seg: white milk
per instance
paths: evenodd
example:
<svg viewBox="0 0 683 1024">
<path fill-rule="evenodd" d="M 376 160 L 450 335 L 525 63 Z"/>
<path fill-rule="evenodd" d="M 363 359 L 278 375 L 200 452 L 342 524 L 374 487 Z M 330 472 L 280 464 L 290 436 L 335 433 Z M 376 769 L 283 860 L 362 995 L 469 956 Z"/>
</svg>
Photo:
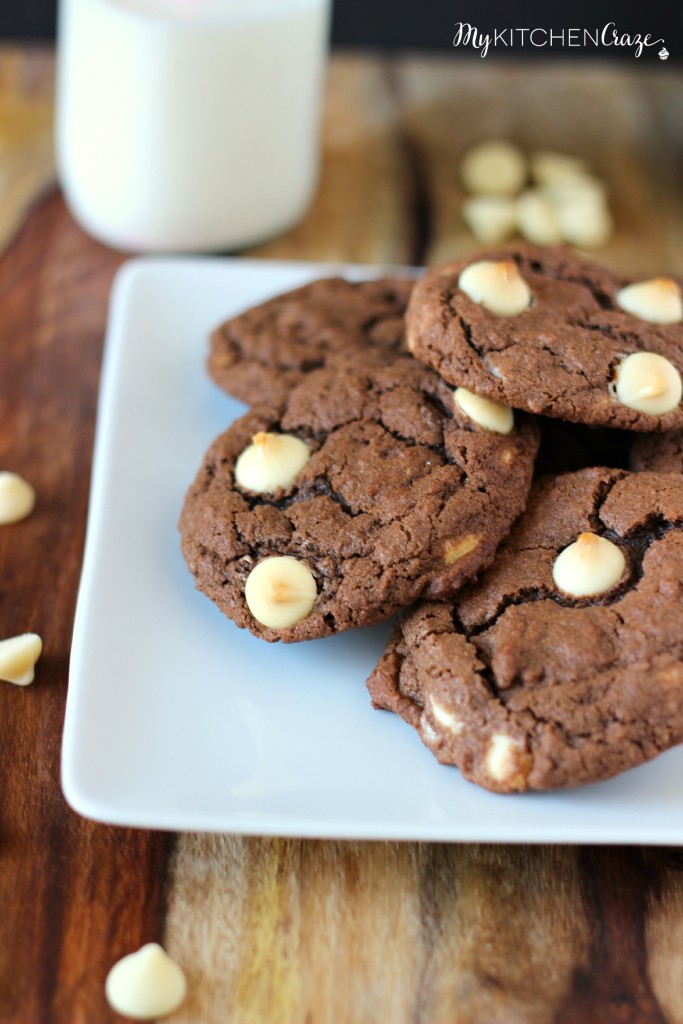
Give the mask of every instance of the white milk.
<svg viewBox="0 0 683 1024">
<path fill-rule="evenodd" d="M 283 231 L 302 216 L 312 196 L 317 176 L 319 112 L 323 82 L 330 0 L 59 0 L 56 142 L 59 174 L 68 205 L 79 224 L 101 241 L 126 250 L 214 251 L 239 248 Z"/>
</svg>

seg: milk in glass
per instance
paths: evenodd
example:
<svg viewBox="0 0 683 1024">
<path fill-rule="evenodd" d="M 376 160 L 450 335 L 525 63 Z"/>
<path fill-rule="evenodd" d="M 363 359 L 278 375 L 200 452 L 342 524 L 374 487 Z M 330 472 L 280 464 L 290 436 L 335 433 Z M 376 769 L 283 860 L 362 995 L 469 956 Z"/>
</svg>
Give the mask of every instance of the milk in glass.
<svg viewBox="0 0 683 1024">
<path fill-rule="evenodd" d="M 318 128 L 329 17 L 329 0 L 59 0 L 56 142 L 59 176 L 68 205 L 78 222 L 97 239 L 124 250 L 216 251 L 240 248 L 281 232 L 301 218 L 314 192 L 318 161 Z"/>
</svg>

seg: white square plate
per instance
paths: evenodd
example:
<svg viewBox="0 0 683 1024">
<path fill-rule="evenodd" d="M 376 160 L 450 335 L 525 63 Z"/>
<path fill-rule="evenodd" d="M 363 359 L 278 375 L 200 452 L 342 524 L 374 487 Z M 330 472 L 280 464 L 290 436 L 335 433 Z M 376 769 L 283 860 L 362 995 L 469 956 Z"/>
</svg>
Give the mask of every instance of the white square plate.
<svg viewBox="0 0 683 1024">
<path fill-rule="evenodd" d="M 205 371 L 208 331 L 225 317 L 319 276 L 342 272 L 352 277 L 377 275 L 382 269 L 225 259 L 143 259 L 130 261 L 119 273 L 113 289 L 103 371 L 85 557 L 75 623 L 63 747 L 62 782 L 67 801 L 84 816 L 116 824 L 165 829 L 350 838 L 556 842 L 683 843 L 683 747 L 608 782 L 567 793 L 497 796 L 466 783 L 455 768 L 439 766 L 412 729 L 391 713 L 372 711 L 364 682 L 382 652 L 388 625 L 297 645 L 269 645 L 234 627 L 195 587 L 181 557 L 176 526 L 183 497 L 211 440 L 245 409 L 213 386 Z"/>
</svg>

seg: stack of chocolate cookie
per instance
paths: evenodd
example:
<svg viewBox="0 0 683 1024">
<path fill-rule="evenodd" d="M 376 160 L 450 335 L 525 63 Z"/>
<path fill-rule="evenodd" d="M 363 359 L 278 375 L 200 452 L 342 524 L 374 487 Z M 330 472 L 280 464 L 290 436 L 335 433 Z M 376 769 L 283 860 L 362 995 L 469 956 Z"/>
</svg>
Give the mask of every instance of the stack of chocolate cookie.
<svg viewBox="0 0 683 1024">
<path fill-rule="evenodd" d="M 613 775 L 683 740 L 683 467 L 681 463 L 683 336 L 681 290 L 673 280 L 626 282 L 561 248 L 496 251 L 425 275 L 414 287 L 404 279 L 364 282 L 324 279 L 250 310 L 215 330 L 208 367 L 216 382 L 253 408 L 213 443 L 185 500 L 180 524 L 183 553 L 199 587 L 235 622 L 267 640 L 298 641 L 374 623 L 400 611 L 399 622 L 368 684 L 374 705 L 395 711 L 416 728 L 440 761 L 457 765 L 468 778 L 499 792 L 577 785 Z M 541 434 L 542 477 L 531 486 Z"/>
</svg>

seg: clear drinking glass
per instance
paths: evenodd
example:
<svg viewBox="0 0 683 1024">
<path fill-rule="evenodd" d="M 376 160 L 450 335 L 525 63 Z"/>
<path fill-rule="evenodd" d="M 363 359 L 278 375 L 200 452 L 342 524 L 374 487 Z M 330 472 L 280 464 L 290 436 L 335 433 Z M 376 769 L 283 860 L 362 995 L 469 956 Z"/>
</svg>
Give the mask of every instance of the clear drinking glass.
<svg viewBox="0 0 683 1024">
<path fill-rule="evenodd" d="M 319 121 L 328 37 L 330 0 L 59 0 L 56 141 L 59 178 L 69 207 L 79 224 L 99 240 L 118 248 L 137 251 L 221 251 L 243 247 L 284 231 L 304 214 L 316 186 L 319 150 Z"/>
</svg>

